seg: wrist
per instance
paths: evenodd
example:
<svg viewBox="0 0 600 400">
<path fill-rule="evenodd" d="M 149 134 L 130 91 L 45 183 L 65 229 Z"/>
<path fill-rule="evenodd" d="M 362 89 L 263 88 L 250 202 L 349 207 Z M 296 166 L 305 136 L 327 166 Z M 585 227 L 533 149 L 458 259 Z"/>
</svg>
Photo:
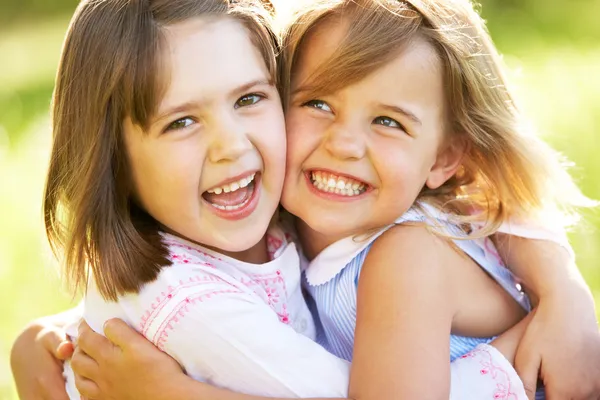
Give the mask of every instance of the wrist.
<svg viewBox="0 0 600 400">
<path fill-rule="evenodd" d="M 562 315 L 569 315 L 576 316 L 581 325 L 590 327 L 594 332 L 598 332 L 598 324 L 594 299 L 590 290 L 585 283 L 581 284 L 573 283 L 565 286 L 557 287 L 553 290 L 549 290 L 543 293 L 539 300 L 538 308 L 545 308 L 551 310 L 553 314 Z"/>
<path fill-rule="evenodd" d="M 211 397 L 207 395 L 205 386 L 211 387 L 198 381 L 197 381 L 183 373 L 180 373 L 175 376 L 173 376 L 171 388 L 168 394 L 164 396 L 164 400 L 176 398 L 182 400 L 198 400 Z"/>
</svg>

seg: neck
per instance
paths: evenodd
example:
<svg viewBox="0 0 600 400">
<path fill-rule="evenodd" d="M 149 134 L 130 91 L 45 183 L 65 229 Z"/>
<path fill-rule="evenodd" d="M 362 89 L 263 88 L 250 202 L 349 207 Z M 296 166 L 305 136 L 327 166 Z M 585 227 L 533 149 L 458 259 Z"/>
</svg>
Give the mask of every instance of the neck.
<svg viewBox="0 0 600 400">
<path fill-rule="evenodd" d="M 325 235 L 316 231 L 299 218 L 295 218 L 295 226 L 302 248 L 304 254 L 309 261 L 313 259 L 326 248 L 332 244 L 345 237 L 346 236 Z"/>
<path fill-rule="evenodd" d="M 259 242 L 250 248 L 246 250 L 239 252 L 230 252 L 224 251 L 220 249 L 212 249 L 227 256 L 238 260 L 244 262 L 254 264 L 264 264 L 270 261 L 267 248 L 266 235 L 261 238 Z"/>
<path fill-rule="evenodd" d="M 224 251 L 224 250 L 203 244 L 179 234 L 163 226 L 162 230 L 166 232 L 202 246 L 216 252 L 243 262 L 254 264 L 263 264 L 270 261 L 268 253 L 266 234 L 253 246 L 243 251 L 237 252 Z"/>
</svg>

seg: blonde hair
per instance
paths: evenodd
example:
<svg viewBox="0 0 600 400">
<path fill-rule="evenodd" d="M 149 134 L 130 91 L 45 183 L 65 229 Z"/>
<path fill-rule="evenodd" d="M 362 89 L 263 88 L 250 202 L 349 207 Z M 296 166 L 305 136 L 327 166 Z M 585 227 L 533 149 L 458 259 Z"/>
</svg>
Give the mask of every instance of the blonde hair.
<svg viewBox="0 0 600 400">
<path fill-rule="evenodd" d="M 58 71 L 52 105 L 53 125 L 53 144 L 44 197 L 44 214 L 47 237 L 56 256 L 62 259 L 67 280 L 75 289 L 88 284 L 88 273 L 92 273 L 100 293 L 107 299 L 116 300 L 118 295 L 128 292 L 137 292 L 142 285 L 155 279 L 161 268 L 169 264 L 167 251 L 161 241 L 158 224 L 133 201 L 122 129 L 124 119 L 129 116 L 136 125 L 146 127 L 156 108 L 168 82 L 168 73 L 160 62 L 164 41 L 163 28 L 197 17 L 235 18 L 247 29 L 253 43 L 260 52 L 274 82 L 277 76 L 275 61 L 278 42 L 270 27 L 270 13 L 273 9 L 269 1 L 236 0 L 83 0 L 77 8 L 66 36 Z"/>
<path fill-rule="evenodd" d="M 556 152 L 529 131 L 508 87 L 500 57 L 486 29 L 485 24 L 468 0 L 317 0 L 302 6 L 283 32 L 282 41 L 283 52 L 280 68 L 284 105 L 290 94 L 290 84 L 305 38 L 316 27 L 334 17 L 342 17 L 348 24 L 346 35 L 329 59 L 325 60 L 309 79 L 308 92 L 321 95 L 334 92 L 360 80 L 392 60 L 417 37 L 425 39 L 436 51 L 442 68 L 447 108 L 447 132 L 449 139 L 460 138 L 468 143 L 467 151 L 459 172 L 437 189 L 424 188 L 416 199 L 450 211 L 458 224 L 477 222 L 483 226 L 476 235 L 483 236 L 496 232 L 501 223 L 509 219 L 560 218 L 573 214 L 574 207 L 594 204 L 581 193 L 563 167 Z"/>
</svg>

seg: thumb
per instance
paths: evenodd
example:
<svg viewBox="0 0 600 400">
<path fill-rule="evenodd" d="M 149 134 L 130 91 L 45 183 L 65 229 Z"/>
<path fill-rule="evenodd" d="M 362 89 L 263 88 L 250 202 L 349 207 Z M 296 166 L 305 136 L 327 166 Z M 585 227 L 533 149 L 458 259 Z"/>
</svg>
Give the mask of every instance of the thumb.
<svg viewBox="0 0 600 400">
<path fill-rule="evenodd" d="M 522 381 L 529 400 L 534 400 L 535 396 L 541 362 L 541 357 L 538 353 L 526 351 L 527 346 L 519 346 L 515 359 L 515 369 Z"/>
<path fill-rule="evenodd" d="M 55 356 L 59 359 L 64 361 L 69 359 L 72 357 L 74 350 L 74 346 L 72 342 L 70 341 L 62 341 L 58 346 L 56 350 Z"/>
<path fill-rule="evenodd" d="M 38 333 L 38 338 L 45 349 L 54 357 L 62 361 L 71 356 L 68 352 L 69 344 L 72 349 L 72 344 L 67 338 L 66 331 L 57 327 L 48 327 Z"/>
<path fill-rule="evenodd" d="M 121 349 L 141 340 L 146 341 L 140 334 L 130 327 L 123 321 L 119 319 L 114 318 L 106 321 L 103 328 L 105 336 L 109 340 L 115 345 L 121 348 Z"/>
</svg>

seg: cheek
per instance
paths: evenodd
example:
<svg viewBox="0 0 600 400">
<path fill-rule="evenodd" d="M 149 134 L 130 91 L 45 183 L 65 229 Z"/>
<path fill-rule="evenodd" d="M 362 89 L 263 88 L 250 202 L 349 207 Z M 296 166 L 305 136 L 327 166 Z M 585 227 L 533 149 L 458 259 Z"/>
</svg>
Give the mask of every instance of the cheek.
<svg viewBox="0 0 600 400">
<path fill-rule="evenodd" d="M 318 146 L 319 138 L 318 133 L 320 129 L 306 116 L 303 117 L 301 111 L 289 111 L 286 119 L 287 141 L 287 162 L 288 170 L 300 169 L 301 165 L 308 157 L 313 150 Z"/>
<path fill-rule="evenodd" d="M 150 197 L 159 196 L 163 193 L 184 193 L 197 190 L 205 156 L 205 147 L 192 140 L 159 143 L 155 141 L 150 145 L 140 148 L 132 158 L 132 162 L 136 165 L 133 169 L 133 176 L 141 196 Z"/>
<path fill-rule="evenodd" d="M 395 190 L 413 192 L 415 187 L 419 189 L 425 181 L 429 167 L 428 161 L 429 157 L 411 146 L 401 146 L 389 144 L 385 146 L 379 146 L 376 152 L 377 156 L 374 160 L 376 170 L 383 184 Z"/>
</svg>

